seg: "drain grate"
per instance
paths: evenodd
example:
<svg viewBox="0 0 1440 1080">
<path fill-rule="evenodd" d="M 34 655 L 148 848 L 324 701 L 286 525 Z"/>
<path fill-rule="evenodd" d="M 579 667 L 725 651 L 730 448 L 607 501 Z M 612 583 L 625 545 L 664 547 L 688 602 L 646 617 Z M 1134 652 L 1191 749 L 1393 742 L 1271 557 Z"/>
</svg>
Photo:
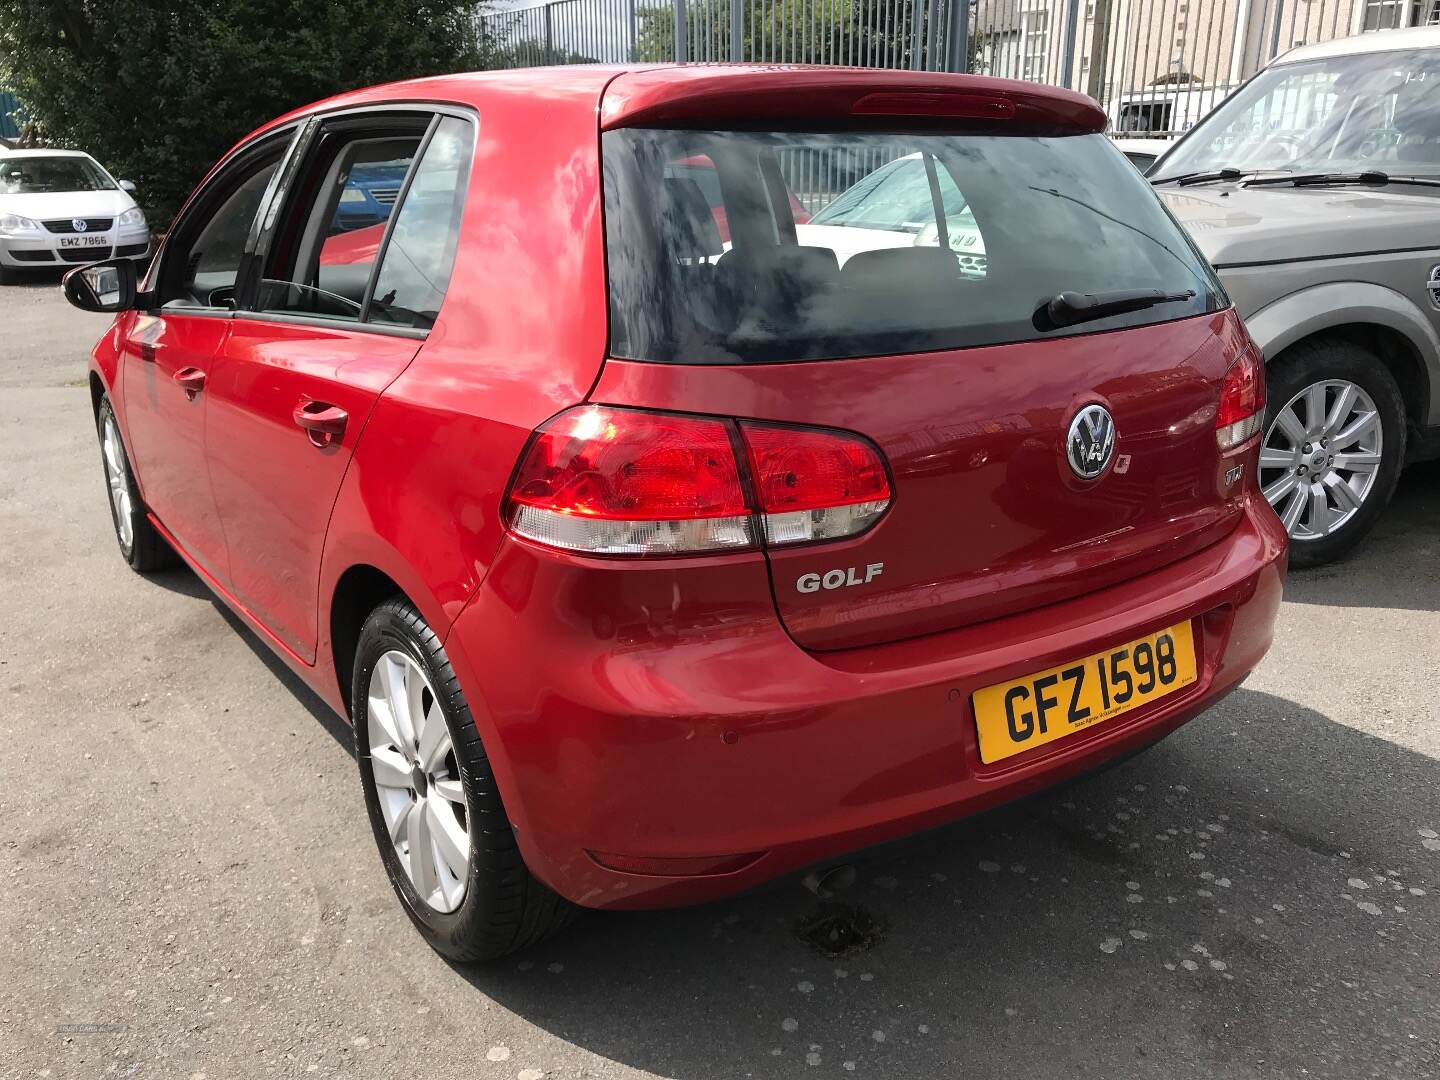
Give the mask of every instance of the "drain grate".
<svg viewBox="0 0 1440 1080">
<path fill-rule="evenodd" d="M 827 957 L 834 958 L 866 951 L 882 941 L 887 928 L 885 922 L 863 908 L 837 903 L 822 903 L 815 911 L 799 919 L 794 930 L 798 938 Z"/>
</svg>

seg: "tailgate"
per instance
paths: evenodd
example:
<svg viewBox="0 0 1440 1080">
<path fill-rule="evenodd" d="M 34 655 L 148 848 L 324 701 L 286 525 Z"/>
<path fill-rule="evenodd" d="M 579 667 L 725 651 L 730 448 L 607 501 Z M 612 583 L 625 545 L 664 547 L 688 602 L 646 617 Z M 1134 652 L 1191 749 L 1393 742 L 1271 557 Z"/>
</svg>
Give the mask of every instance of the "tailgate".
<svg viewBox="0 0 1440 1080">
<path fill-rule="evenodd" d="M 1242 484 L 1225 482 L 1229 466 L 1217 451 L 1214 423 L 1221 382 L 1247 341 L 1232 311 L 1109 333 L 1076 336 L 1047 343 L 804 364 L 685 366 L 607 361 L 592 399 L 607 403 L 703 412 L 853 430 L 870 438 L 887 457 L 894 481 L 892 506 L 878 525 L 854 540 L 768 550 L 777 611 L 793 638 L 810 649 L 834 649 L 866 645 L 958 627 L 1056 602 L 1161 567 L 1221 538 L 1238 520 Z M 1081 481 L 1067 462 L 1064 437 L 1075 411 L 1094 401 L 1109 407 L 1117 433 L 1113 465 L 1099 480 Z"/>
</svg>

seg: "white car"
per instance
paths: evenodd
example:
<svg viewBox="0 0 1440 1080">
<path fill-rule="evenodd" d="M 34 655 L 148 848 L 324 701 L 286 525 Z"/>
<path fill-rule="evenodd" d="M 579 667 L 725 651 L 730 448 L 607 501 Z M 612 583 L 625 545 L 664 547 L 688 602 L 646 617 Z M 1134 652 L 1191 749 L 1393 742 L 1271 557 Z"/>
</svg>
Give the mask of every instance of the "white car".
<svg viewBox="0 0 1440 1080">
<path fill-rule="evenodd" d="M 1112 140 L 1116 146 L 1142 174 L 1146 173 L 1160 157 L 1174 145 L 1174 140 L 1164 139 L 1133 138 L 1113 138 Z"/>
<path fill-rule="evenodd" d="M 926 168 L 919 152 L 891 161 L 865 176 L 816 213 L 809 222 L 795 226 L 800 244 L 832 249 L 841 267 L 855 254 L 876 249 L 918 246 L 939 246 L 939 231 L 934 219 L 933 194 Z M 984 277 L 988 266 L 983 238 L 968 205 L 947 172 L 940 171 L 935 179 L 945 207 L 948 246 L 956 256 L 963 276 Z"/>
<path fill-rule="evenodd" d="M 16 270 L 74 266 L 116 258 L 144 259 L 150 253 L 150 236 L 145 217 L 132 196 L 133 184 L 116 180 L 89 155 L 78 151 L 0 149 L 0 283 L 6 283 Z"/>
</svg>

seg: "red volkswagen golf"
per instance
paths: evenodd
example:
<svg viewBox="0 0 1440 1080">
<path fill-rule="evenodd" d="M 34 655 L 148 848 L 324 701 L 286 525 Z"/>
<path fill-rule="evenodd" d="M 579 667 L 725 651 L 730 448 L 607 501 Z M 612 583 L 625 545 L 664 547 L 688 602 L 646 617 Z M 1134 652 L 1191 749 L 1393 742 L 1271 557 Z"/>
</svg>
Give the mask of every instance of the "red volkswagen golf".
<svg viewBox="0 0 1440 1080">
<path fill-rule="evenodd" d="M 1157 741 L 1238 684 L 1269 646 L 1285 569 L 1286 534 L 1254 485 L 1263 393 L 1261 361 L 1212 273 L 1102 129 L 1106 117 L 1088 98 L 1031 84 L 905 71 L 699 67 L 584 68 L 454 76 L 364 90 L 294 112 L 248 137 L 211 172 L 180 214 L 143 283 L 124 261 L 74 272 L 65 285 L 75 303 L 119 315 L 95 351 L 90 381 L 119 548 L 136 571 L 155 571 L 178 555 L 353 727 L 365 801 L 384 865 L 408 913 L 434 948 L 457 960 L 499 956 L 561 927 L 576 907 L 641 908 L 703 901 L 1015 798 Z M 383 228 L 346 240 L 342 212 L 358 167 L 404 180 L 366 193 L 388 207 Z M 699 157 L 711 162 L 723 214 L 692 173 Z"/>
</svg>

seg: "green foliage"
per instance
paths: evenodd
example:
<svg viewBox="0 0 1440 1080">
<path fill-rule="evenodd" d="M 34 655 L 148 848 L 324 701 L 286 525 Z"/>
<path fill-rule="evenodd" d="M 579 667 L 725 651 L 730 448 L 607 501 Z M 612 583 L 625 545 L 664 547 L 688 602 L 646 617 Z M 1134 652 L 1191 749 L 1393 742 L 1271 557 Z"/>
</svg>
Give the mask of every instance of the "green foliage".
<svg viewBox="0 0 1440 1080">
<path fill-rule="evenodd" d="M 88 150 L 119 176 L 135 181 L 154 223 L 162 227 L 210 165 L 243 136 L 275 116 L 315 100 L 368 84 L 482 67 L 486 50 L 472 0 L 194 0 L 0 0 L 0 80 L 24 102 L 37 136 L 49 144 Z"/>
</svg>

